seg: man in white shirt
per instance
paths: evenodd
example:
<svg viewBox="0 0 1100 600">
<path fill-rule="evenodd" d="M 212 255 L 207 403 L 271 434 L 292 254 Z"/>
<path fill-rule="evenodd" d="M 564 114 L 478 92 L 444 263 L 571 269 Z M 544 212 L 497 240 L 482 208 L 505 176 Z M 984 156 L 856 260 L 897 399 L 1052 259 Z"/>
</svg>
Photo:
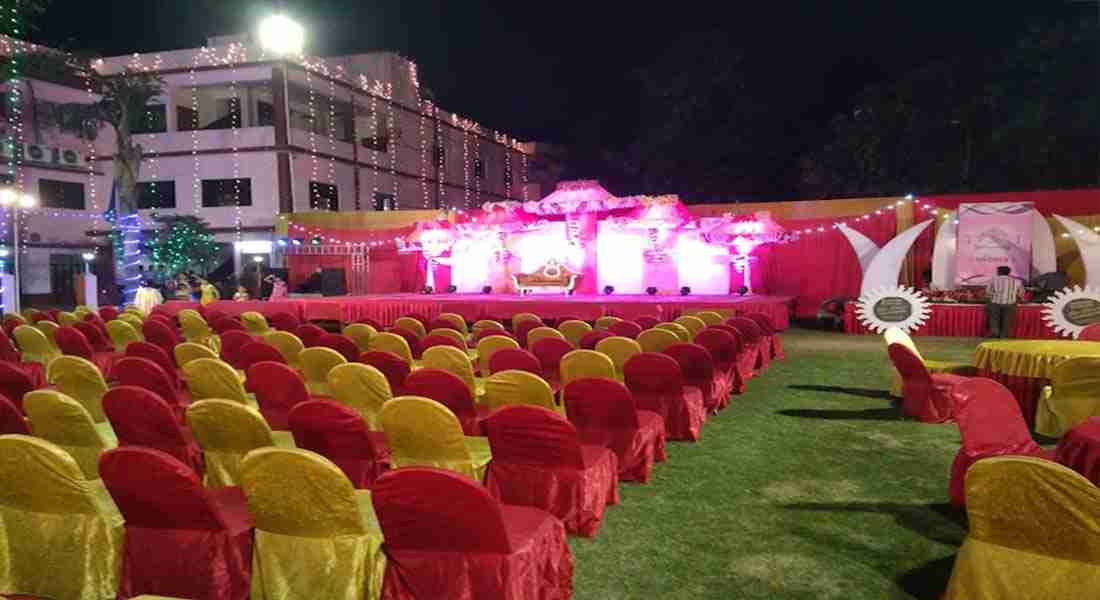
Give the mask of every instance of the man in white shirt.
<svg viewBox="0 0 1100 600">
<path fill-rule="evenodd" d="M 999 266 L 997 270 L 997 275 L 993 277 L 987 287 L 987 294 L 989 302 L 986 306 L 987 320 L 991 337 L 1006 338 L 1012 334 L 1015 322 L 1016 304 L 1021 297 L 1024 289 L 1020 280 L 1011 275 L 1011 268 L 1007 266 Z"/>
</svg>

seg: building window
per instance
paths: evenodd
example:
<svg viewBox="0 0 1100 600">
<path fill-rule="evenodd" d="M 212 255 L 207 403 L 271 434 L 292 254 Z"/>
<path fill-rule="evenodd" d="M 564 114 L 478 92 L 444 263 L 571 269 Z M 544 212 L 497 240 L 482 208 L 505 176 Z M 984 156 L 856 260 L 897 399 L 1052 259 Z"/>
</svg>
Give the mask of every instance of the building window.
<svg viewBox="0 0 1100 600">
<path fill-rule="evenodd" d="M 139 209 L 147 209 L 176 208 L 175 184 L 174 180 L 163 180 L 165 181 L 145 182 L 138 183 L 137 192 L 137 205 Z"/>
<path fill-rule="evenodd" d="M 167 131 L 166 110 L 166 106 L 162 104 L 147 105 L 143 111 L 135 115 L 131 115 L 131 133 L 138 134 L 163 133 Z"/>
<path fill-rule="evenodd" d="M 513 180 L 513 175 L 512 171 L 510 167 L 506 167 L 503 172 L 504 184 L 512 184 Z"/>
<path fill-rule="evenodd" d="M 251 187 L 251 180 L 247 178 L 240 179 L 224 179 L 202 180 L 202 207 L 252 206 Z"/>
<path fill-rule="evenodd" d="M 257 101 L 256 111 L 256 117 L 257 125 L 262 127 L 267 126 L 273 126 L 275 122 L 275 111 L 273 103 L 268 102 L 260 100 L 262 101 Z"/>
<path fill-rule="evenodd" d="M 483 161 L 480 159 L 476 159 L 474 162 L 474 176 L 478 179 L 484 179 L 485 170 Z"/>
<path fill-rule="evenodd" d="M 199 113 L 191 108 L 183 106 L 177 106 L 177 129 L 180 131 L 191 131 L 199 129 Z"/>
<path fill-rule="evenodd" d="M 239 98 L 233 97 L 217 99 L 215 103 L 215 119 L 201 128 L 205 130 L 211 130 L 230 129 L 237 128 L 242 126 L 241 114 L 241 102 Z"/>
<path fill-rule="evenodd" d="M 339 211 L 338 189 L 336 185 L 310 181 L 310 206 L 311 210 L 320 210 Z"/>
<path fill-rule="evenodd" d="M 361 138 L 361 144 L 365 147 L 372 150 L 383 153 L 387 153 L 388 149 L 389 137 L 380 135 Z"/>
<path fill-rule="evenodd" d="M 85 184 L 44 179 L 39 179 L 39 198 L 43 207 L 50 208 L 80 210 L 85 210 Z"/>
<path fill-rule="evenodd" d="M 442 164 L 445 160 L 445 148 L 437 144 L 434 148 L 434 159 L 437 164 Z"/>
<path fill-rule="evenodd" d="M 397 209 L 396 205 L 395 196 L 392 194 L 380 192 L 374 192 L 373 197 L 374 209 L 377 211 L 389 211 Z"/>
</svg>

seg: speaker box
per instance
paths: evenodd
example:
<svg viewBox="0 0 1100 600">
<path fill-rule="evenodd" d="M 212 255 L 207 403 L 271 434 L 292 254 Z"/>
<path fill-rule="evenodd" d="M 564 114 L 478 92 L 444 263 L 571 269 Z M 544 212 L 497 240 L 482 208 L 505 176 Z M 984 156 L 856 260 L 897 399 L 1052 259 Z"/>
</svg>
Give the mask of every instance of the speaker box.
<svg viewBox="0 0 1100 600">
<path fill-rule="evenodd" d="M 321 275 L 321 292 L 323 296 L 341 296 L 347 294 L 346 282 L 344 269 L 323 269 Z"/>
</svg>

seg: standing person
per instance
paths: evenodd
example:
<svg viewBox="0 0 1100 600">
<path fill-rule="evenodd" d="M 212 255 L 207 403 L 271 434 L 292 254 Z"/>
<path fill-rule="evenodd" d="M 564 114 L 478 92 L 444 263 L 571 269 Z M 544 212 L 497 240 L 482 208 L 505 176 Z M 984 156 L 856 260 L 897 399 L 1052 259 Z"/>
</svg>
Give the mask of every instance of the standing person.
<svg viewBox="0 0 1100 600">
<path fill-rule="evenodd" d="M 986 306 L 987 320 L 991 337 L 1004 338 L 1011 336 L 1015 323 L 1016 303 L 1022 296 L 1024 288 L 1019 279 L 1011 275 L 1011 268 L 1007 266 L 998 266 L 996 275 L 992 278 L 986 289 L 989 302 Z"/>
</svg>

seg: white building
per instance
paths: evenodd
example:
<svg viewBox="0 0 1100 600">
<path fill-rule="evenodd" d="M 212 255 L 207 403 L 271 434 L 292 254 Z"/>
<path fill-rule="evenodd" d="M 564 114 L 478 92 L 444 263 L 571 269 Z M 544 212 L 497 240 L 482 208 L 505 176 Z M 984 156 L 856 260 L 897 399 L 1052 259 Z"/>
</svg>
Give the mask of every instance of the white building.
<svg viewBox="0 0 1100 600">
<path fill-rule="evenodd" d="M 209 223 L 220 242 L 234 245 L 234 272 L 242 272 L 241 241 L 250 253 L 269 247 L 279 213 L 315 210 L 357 211 L 472 207 L 491 200 L 536 200 L 551 190 L 560 170 L 551 156 L 540 162 L 540 144 L 524 143 L 436 107 L 420 83 L 415 63 L 389 52 L 284 61 L 267 55 L 246 36 L 212 38 L 204 48 L 100 59 L 95 66 L 105 75 L 129 69 L 156 72 L 164 81 L 164 94 L 148 107 L 138 139 L 145 152 L 139 205 L 144 223 L 152 227 L 151 213 L 194 213 Z M 109 204 L 114 131 L 102 130 L 93 140 L 52 129 L 45 117 L 58 103 L 91 102 L 95 98 L 79 79 L 60 84 L 31 79 L 21 82 L 22 105 L 0 113 L 0 134 L 23 150 L 2 158 L 17 188 L 38 197 L 40 206 L 16 216 L 23 249 L 20 255 L 24 302 L 65 304 L 72 273 L 80 269 L 80 254 L 96 246 L 103 250 L 109 225 L 99 217 Z M 8 56 L 37 50 L 27 44 L 3 37 L 0 52 Z M 0 224 L 0 239 L 11 242 L 7 215 Z"/>
</svg>

